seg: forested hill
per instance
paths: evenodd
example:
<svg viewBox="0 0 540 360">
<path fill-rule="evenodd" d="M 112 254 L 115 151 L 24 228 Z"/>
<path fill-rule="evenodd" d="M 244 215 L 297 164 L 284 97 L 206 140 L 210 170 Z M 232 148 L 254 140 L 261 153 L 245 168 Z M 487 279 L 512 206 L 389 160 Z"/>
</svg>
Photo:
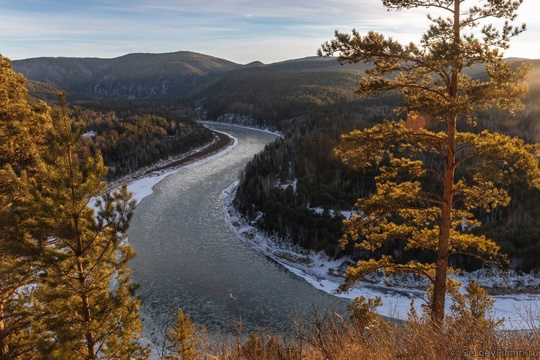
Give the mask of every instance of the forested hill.
<svg viewBox="0 0 540 360">
<path fill-rule="evenodd" d="M 203 92 L 198 93 L 198 104 L 207 111 L 207 118 L 216 119 L 221 115 L 230 113 L 235 114 L 242 114 L 250 117 L 254 120 L 256 125 L 278 129 L 286 131 L 290 126 L 287 121 L 309 113 L 314 109 L 334 104 L 359 103 L 354 93 L 361 71 L 357 66 L 342 66 L 333 59 L 323 59 L 318 61 L 308 60 L 279 64 L 258 68 L 244 69 L 226 73 L 218 78 Z"/>
<path fill-rule="evenodd" d="M 75 106 L 71 109 L 71 114 L 75 121 L 84 127 L 83 142 L 91 151 L 99 149 L 108 168 L 107 179 L 112 180 L 129 174 L 141 168 L 147 167 L 156 163 L 163 159 L 168 159 L 202 146 L 211 142 L 213 138 L 213 134 L 210 130 L 187 118 L 170 113 L 158 114 L 151 111 L 130 111 L 117 106 L 115 110 L 99 111 Z"/>
<path fill-rule="evenodd" d="M 124 99 L 178 99 L 187 100 L 193 103 L 200 99 L 205 106 L 212 105 L 212 115 L 231 105 L 234 110 L 238 104 L 227 102 L 239 94 L 249 92 L 252 97 L 262 96 L 264 102 L 278 91 L 282 99 L 287 97 L 287 102 L 324 102 L 331 98 L 341 98 L 345 94 L 331 94 L 323 98 L 316 98 L 323 88 L 332 88 L 335 84 L 342 89 L 346 88 L 347 97 L 352 97 L 352 87 L 357 81 L 357 72 L 362 66 L 341 66 L 335 59 L 313 57 L 288 61 L 266 65 L 259 62 L 242 65 L 206 55 L 189 52 L 177 52 L 165 54 L 131 54 L 112 59 L 82 58 L 37 58 L 13 61 L 13 69 L 21 73 L 35 84 L 43 83 L 63 89 L 68 93 L 70 101 Z M 36 89 L 30 89 L 34 95 L 43 96 L 43 84 Z M 234 93 L 224 99 L 216 100 L 230 90 Z M 257 107 L 256 102 L 244 99 L 243 103 Z M 356 72 L 356 76 L 347 77 L 352 72 Z M 281 98 L 275 98 L 274 103 Z"/>
<path fill-rule="evenodd" d="M 106 98 L 114 97 L 135 99 L 165 96 L 177 96 L 189 91 L 205 77 L 239 68 L 242 66 L 229 61 L 205 55 L 189 52 L 176 52 L 161 54 L 130 54 L 112 59 L 90 58 L 67 58 L 61 57 L 55 58 L 47 57 L 13 61 L 13 69 L 25 75 L 28 79 L 56 85 L 70 93 L 71 99 Z"/>
</svg>

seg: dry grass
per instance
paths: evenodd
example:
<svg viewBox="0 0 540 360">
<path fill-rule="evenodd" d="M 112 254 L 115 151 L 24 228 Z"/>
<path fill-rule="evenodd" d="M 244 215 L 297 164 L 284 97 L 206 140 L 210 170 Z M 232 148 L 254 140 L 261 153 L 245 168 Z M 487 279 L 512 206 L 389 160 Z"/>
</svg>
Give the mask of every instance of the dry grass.
<svg viewBox="0 0 540 360">
<path fill-rule="evenodd" d="M 491 304 L 485 292 L 477 287 L 454 303 L 446 317 L 443 328 L 435 328 L 427 315 L 420 316 L 412 309 L 408 321 L 396 322 L 385 320 L 374 312 L 375 308 L 380 305 L 377 299 L 371 300 L 362 298 L 354 301 L 350 308 L 351 312 L 349 317 L 345 318 L 333 312 L 322 312 L 312 309 L 309 318 L 297 322 L 294 336 L 287 340 L 261 333 L 247 336 L 225 336 L 211 341 L 204 330 L 198 332 L 200 354 L 194 359 L 211 360 L 362 360 L 415 360 L 498 359 L 502 360 L 515 359 L 540 359 L 540 317 L 536 309 L 522 315 L 528 322 L 530 329 L 513 331 L 499 330 L 500 321 L 489 317 L 485 311 L 491 309 Z M 184 360 L 188 358 L 177 357 Z"/>
<path fill-rule="evenodd" d="M 481 325 L 450 320 L 442 331 L 435 331 L 430 322 L 419 319 L 397 324 L 378 317 L 366 326 L 334 314 L 326 313 L 322 314 L 312 313 L 313 317 L 308 325 L 298 325 L 294 339 L 287 341 L 273 336 L 252 333 L 249 337 L 225 336 L 217 341 L 210 341 L 203 336 L 200 343 L 200 353 L 197 359 L 212 360 L 347 360 L 355 359 L 393 360 L 484 359 L 540 359 L 540 330 L 503 331 Z"/>
</svg>

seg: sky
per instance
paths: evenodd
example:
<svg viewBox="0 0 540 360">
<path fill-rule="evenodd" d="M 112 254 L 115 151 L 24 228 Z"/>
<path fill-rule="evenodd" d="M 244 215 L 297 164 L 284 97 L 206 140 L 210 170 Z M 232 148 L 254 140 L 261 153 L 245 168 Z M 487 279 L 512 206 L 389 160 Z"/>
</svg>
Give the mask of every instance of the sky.
<svg viewBox="0 0 540 360">
<path fill-rule="evenodd" d="M 0 0 L 0 54 L 14 60 L 44 56 L 89 57 L 112 58 L 131 53 L 160 53 L 180 51 L 191 51 L 210 55 L 243 64 L 255 61 L 270 63 L 316 55 L 317 49 L 326 41 L 333 39 L 335 30 L 348 32 L 355 27 L 362 35 L 371 30 L 379 32 L 403 42 L 417 41 L 429 25 L 425 12 L 408 10 L 388 12 L 380 0 L 96 0 Z M 504 53 L 508 57 L 540 58 L 540 0 L 524 0 L 516 24 L 526 23 L 529 30 L 512 40 L 510 49 Z M 474 4 L 480 1 L 471 0 L 464 2 Z"/>
</svg>

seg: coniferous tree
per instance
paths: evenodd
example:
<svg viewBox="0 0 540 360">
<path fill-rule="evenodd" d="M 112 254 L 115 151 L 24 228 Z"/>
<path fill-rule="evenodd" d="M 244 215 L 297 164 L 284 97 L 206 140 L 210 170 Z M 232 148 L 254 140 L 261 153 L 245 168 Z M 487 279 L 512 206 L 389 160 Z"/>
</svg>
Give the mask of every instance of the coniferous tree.
<svg viewBox="0 0 540 360">
<path fill-rule="evenodd" d="M 172 360 L 193 360 L 198 359 L 200 354 L 197 349 L 198 337 L 195 332 L 195 326 L 192 322 L 189 314 L 185 314 L 180 308 L 174 318 L 174 322 L 171 328 L 169 328 L 166 335 L 166 339 L 169 344 L 168 349 L 173 353 L 165 355 L 165 359 Z"/>
<path fill-rule="evenodd" d="M 44 359 L 65 359 L 68 353 L 70 359 L 112 359 L 147 358 L 147 350 L 140 343 L 141 322 L 138 315 L 139 301 L 134 294 L 135 288 L 130 282 L 130 271 L 125 265 L 135 254 L 125 239 L 135 202 L 125 186 L 113 193 L 101 196 L 96 203 L 96 214 L 90 206 L 91 201 L 105 191 L 103 178 L 107 171 L 100 155 L 90 156 L 81 145 L 82 128 L 72 121 L 64 103 L 53 112 L 53 129 L 49 141 L 49 152 L 41 164 L 44 180 L 38 192 L 40 206 L 38 215 L 42 226 L 50 233 L 41 257 L 43 270 L 34 296 L 34 305 L 41 313 L 32 324 L 40 334 L 36 341 L 40 357 Z"/>
<path fill-rule="evenodd" d="M 403 45 L 376 32 L 370 32 L 364 37 L 354 30 L 351 35 L 337 32 L 334 40 L 323 45 L 319 55 L 339 53 L 339 61 L 355 63 L 363 61 L 374 65 L 360 81 L 359 95 L 378 94 L 398 91 L 404 96 L 405 104 L 398 110 L 407 116 L 407 121 L 384 123 L 363 131 L 354 131 L 344 136 L 336 152 L 346 162 L 358 168 L 371 168 L 374 164 L 379 166 L 380 173 L 376 179 L 377 189 L 368 199 L 359 199 L 357 205 L 363 214 L 345 222 L 346 233 L 342 242 L 356 241 L 363 250 L 373 251 L 390 242 L 406 242 L 405 250 L 418 249 L 432 252 L 434 263 L 420 263 L 398 264 L 390 256 L 360 262 L 349 270 L 346 286 L 381 268 L 394 272 L 408 271 L 426 276 L 433 283 L 431 317 L 436 325 L 442 325 L 444 316 L 450 255 L 468 254 L 487 261 L 497 261 L 498 246 L 483 236 L 476 235 L 473 230 L 479 223 L 474 216 L 475 209 L 481 208 L 486 212 L 509 203 L 508 187 L 520 181 L 525 185 L 540 187 L 540 173 L 534 147 L 520 140 L 488 132 L 464 132 L 464 123 L 474 127 L 476 112 L 494 107 L 514 112 L 522 108 L 520 99 L 528 89 L 525 83 L 528 68 L 524 66 L 513 72 L 503 57 L 503 50 L 508 48 L 510 39 L 525 30 L 525 25 L 518 27 L 511 25 L 523 0 L 480 1 L 468 8 L 464 8 L 465 0 L 382 0 L 389 11 L 416 8 L 435 8 L 449 16 L 428 16 L 432 23 L 418 44 Z M 485 67 L 488 79 L 484 81 L 470 77 L 463 70 L 474 65 Z M 499 30 L 486 19 L 501 19 L 506 22 Z M 462 176 L 457 174 L 464 164 L 471 164 L 469 173 Z"/>
<path fill-rule="evenodd" d="M 37 176 L 36 162 L 44 148 L 45 133 L 50 129 L 51 121 L 48 107 L 42 101 L 33 105 L 29 102 L 28 93 L 25 87 L 26 80 L 23 76 L 14 72 L 8 59 L 0 55 L 0 359 L 14 359 L 29 353 L 33 349 L 30 341 L 28 320 L 32 309 L 29 305 L 29 285 L 35 281 L 33 263 L 38 242 L 32 234 L 34 230 L 32 203 L 29 199 L 26 185 L 30 181 L 34 181 Z"/>
</svg>

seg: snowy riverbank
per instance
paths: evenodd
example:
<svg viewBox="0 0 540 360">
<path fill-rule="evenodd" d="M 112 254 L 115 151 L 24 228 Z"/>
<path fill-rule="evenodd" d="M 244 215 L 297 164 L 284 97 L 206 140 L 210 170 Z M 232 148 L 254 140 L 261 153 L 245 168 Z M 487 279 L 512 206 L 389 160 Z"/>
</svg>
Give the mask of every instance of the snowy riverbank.
<svg viewBox="0 0 540 360">
<path fill-rule="evenodd" d="M 138 190 L 133 194 L 138 203 L 143 198 L 152 193 L 151 188 L 167 176 L 187 166 L 196 166 L 214 157 L 220 156 L 231 150 L 236 145 L 237 140 L 225 132 L 214 130 L 212 131 L 219 133 L 232 140 L 232 143 L 221 149 L 213 149 L 218 146 L 221 140 L 215 137 L 212 141 L 205 145 L 187 152 L 161 160 L 149 166 L 141 168 L 127 175 L 108 183 L 105 189 L 109 191 L 118 187 L 123 184 L 128 184 L 128 188 Z M 132 183 L 142 180 L 142 188 L 146 189 L 138 196 L 139 186 L 132 185 Z"/>
<path fill-rule="evenodd" d="M 258 131 L 274 135 L 278 137 L 283 138 L 283 134 L 280 132 L 271 130 L 267 128 L 262 128 L 247 126 L 242 125 L 233 123 L 222 122 L 205 120 L 198 120 L 198 122 L 204 125 L 208 125 L 206 124 L 213 125 L 211 124 L 218 125 L 225 125 L 225 126 L 241 128 L 248 129 L 255 131 Z"/>
<path fill-rule="evenodd" d="M 204 152 L 215 143 L 215 140 L 204 146 L 173 158 L 163 160 L 150 167 L 141 169 L 134 173 L 113 182 L 108 185 L 109 189 L 117 187 L 124 183 L 128 184 L 128 190 L 132 192 L 138 204 L 144 198 L 153 192 L 152 188 L 166 177 L 181 170 L 200 165 L 210 160 L 221 156 L 231 151 L 237 145 L 238 141 L 235 137 L 228 133 L 213 129 L 212 131 L 226 135 L 233 140 L 232 144 L 221 150 L 208 156 Z M 281 133 L 265 129 L 256 128 L 233 124 L 222 123 L 213 121 L 197 121 L 204 125 L 225 125 L 231 127 L 237 127 L 271 134 L 280 137 L 284 136 Z M 199 155 L 197 159 L 192 162 L 175 166 L 168 167 L 168 165 L 176 163 L 192 155 Z M 162 169 L 160 170 L 152 170 L 154 169 Z"/>
<path fill-rule="evenodd" d="M 336 290 L 343 280 L 338 276 L 329 275 L 343 271 L 345 259 L 334 260 L 330 259 L 323 253 L 313 253 L 292 245 L 274 236 L 268 236 L 247 222 L 238 212 L 232 203 L 239 182 L 235 182 L 223 191 L 223 202 L 226 221 L 231 230 L 235 232 L 239 238 L 256 250 L 277 262 L 318 289 L 339 297 L 351 299 L 362 295 L 369 298 L 380 296 L 383 301 L 383 306 L 379 308 L 379 313 L 384 316 L 400 319 L 407 319 L 407 314 L 410 308 L 411 300 L 415 299 L 415 307 L 418 311 L 424 301 L 425 291 L 420 289 L 427 284 L 412 278 L 403 280 L 396 284 L 388 284 L 382 279 L 373 279 L 373 283 L 364 283 L 354 287 L 350 292 L 337 294 Z M 488 274 L 484 271 L 466 275 L 456 278 L 464 283 L 473 278 L 483 286 L 515 289 L 516 293 L 505 295 L 495 295 L 494 316 L 498 318 L 504 318 L 503 329 L 526 329 L 540 327 L 540 294 L 526 293 L 527 289 L 540 289 L 540 278 L 529 275 L 519 276 L 514 274 L 505 280 L 500 276 Z"/>
</svg>

